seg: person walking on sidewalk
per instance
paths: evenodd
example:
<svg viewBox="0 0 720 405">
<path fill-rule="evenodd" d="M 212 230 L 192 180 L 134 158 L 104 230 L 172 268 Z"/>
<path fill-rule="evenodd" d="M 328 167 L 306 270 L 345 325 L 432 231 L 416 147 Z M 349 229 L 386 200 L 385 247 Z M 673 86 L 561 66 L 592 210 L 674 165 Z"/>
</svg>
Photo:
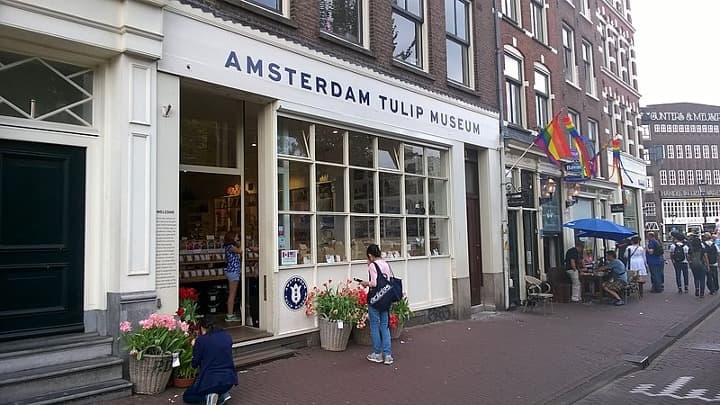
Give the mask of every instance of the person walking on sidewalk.
<svg viewBox="0 0 720 405">
<path fill-rule="evenodd" d="M 183 395 L 183 400 L 187 403 L 204 403 L 208 405 L 225 404 L 231 397 L 229 392 L 232 386 L 239 384 L 233 360 L 232 347 L 232 338 L 228 333 L 216 327 L 213 319 L 206 317 L 199 321 L 200 336 L 192 341 L 193 350 L 192 367 L 199 367 L 199 372 L 192 386 L 186 389 Z"/>
<path fill-rule="evenodd" d="M 688 257 L 689 247 L 684 243 L 685 237 L 680 233 L 673 234 L 674 242 L 670 247 L 670 256 L 674 267 L 678 292 L 679 293 L 683 293 L 683 280 L 684 282 L 684 289 L 685 293 L 689 293 L 688 262 Z"/>
<path fill-rule="evenodd" d="M 710 295 L 716 294 L 718 287 L 718 249 L 712 237 L 709 233 L 704 233 L 703 235 L 705 254 L 705 258 L 708 264 L 707 282 L 707 286 Z"/>
<path fill-rule="evenodd" d="M 579 277 L 579 272 L 582 268 L 583 264 L 582 255 L 584 244 L 581 240 L 576 240 L 575 246 L 571 248 L 566 252 L 565 261 L 565 267 L 572 284 L 571 297 L 571 301 L 576 303 L 581 301 L 581 287 Z"/>
<path fill-rule="evenodd" d="M 665 260 L 663 256 L 664 252 L 662 244 L 657 240 L 654 232 L 649 232 L 646 253 L 646 259 L 650 272 L 652 288 L 650 292 L 661 293 L 664 289 L 664 268 Z"/>
<path fill-rule="evenodd" d="M 690 268 L 692 272 L 695 286 L 695 297 L 704 297 L 705 287 L 705 282 L 707 271 L 707 264 L 705 252 L 703 245 L 698 236 L 692 236 L 689 240 L 689 251 L 688 255 Z"/>
<path fill-rule="evenodd" d="M 638 281 L 644 282 L 648 272 L 648 263 L 647 265 L 645 250 L 640 245 L 640 237 L 636 236 L 631 238 L 631 245 L 627 247 L 625 251 L 627 267 L 628 270 L 633 271 L 639 276 Z"/>
<path fill-rule="evenodd" d="M 368 305 L 368 310 L 370 322 L 370 333 L 374 351 L 367 356 L 368 361 L 389 365 L 393 364 L 394 360 L 391 352 L 391 338 L 389 326 L 389 310 L 380 311 L 371 305 Z M 368 293 L 368 299 L 374 295 L 378 277 L 382 277 L 378 273 L 380 270 L 388 281 L 392 276 L 392 272 L 388 263 L 381 258 L 381 252 L 379 246 L 375 244 L 368 245 L 366 253 L 368 260 L 369 281 L 362 281 L 360 284 L 371 289 Z"/>
<path fill-rule="evenodd" d="M 626 268 L 622 261 L 617 259 L 617 255 L 615 251 L 608 251 L 606 255 L 607 259 L 607 264 L 601 268 L 610 270 L 610 280 L 603 283 L 603 289 L 615 299 L 614 304 L 618 306 L 624 305 L 624 302 L 620 296 L 624 290 L 628 280 L 627 275 Z"/>
</svg>

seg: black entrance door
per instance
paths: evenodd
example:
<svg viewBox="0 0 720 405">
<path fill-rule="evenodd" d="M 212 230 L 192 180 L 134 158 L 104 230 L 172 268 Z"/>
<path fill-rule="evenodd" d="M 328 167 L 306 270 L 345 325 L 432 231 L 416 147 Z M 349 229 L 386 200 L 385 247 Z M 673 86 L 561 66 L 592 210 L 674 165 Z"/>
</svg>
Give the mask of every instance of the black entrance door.
<svg viewBox="0 0 720 405">
<path fill-rule="evenodd" d="M 4 340 L 46 334 L 83 331 L 83 307 L 85 188 L 85 152 L 83 148 L 16 141 L 0 140 L 0 340 Z"/>
</svg>

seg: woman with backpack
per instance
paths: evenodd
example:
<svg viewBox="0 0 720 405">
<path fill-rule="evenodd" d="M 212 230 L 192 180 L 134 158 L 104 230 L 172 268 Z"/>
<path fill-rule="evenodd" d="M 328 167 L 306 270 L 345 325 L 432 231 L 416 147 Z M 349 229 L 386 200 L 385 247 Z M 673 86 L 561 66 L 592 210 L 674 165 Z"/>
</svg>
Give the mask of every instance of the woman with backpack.
<svg viewBox="0 0 720 405">
<path fill-rule="evenodd" d="M 684 281 L 684 292 L 689 293 L 688 258 L 689 247 L 684 243 L 685 237 L 680 233 L 673 234 L 674 242 L 670 247 L 670 256 L 675 270 L 676 282 L 678 289 L 678 293 L 683 293 L 683 286 L 682 282 Z"/>
<path fill-rule="evenodd" d="M 688 255 L 689 263 L 693 276 L 695 288 L 695 296 L 698 297 L 704 298 L 706 276 L 708 265 L 704 247 L 698 236 L 692 236 L 689 241 L 689 250 Z"/>
<path fill-rule="evenodd" d="M 710 295 L 716 294 L 718 287 L 718 250 L 712 237 L 709 233 L 704 233 L 703 237 L 706 260 L 708 264 L 707 282 L 707 286 Z"/>
<path fill-rule="evenodd" d="M 646 259 L 645 250 L 640 245 L 640 239 L 637 235 L 630 239 L 631 245 L 625 249 L 625 256 L 628 270 L 636 273 L 638 277 L 638 281 L 644 281 L 645 277 L 648 273 L 648 267 Z"/>
<path fill-rule="evenodd" d="M 654 232 L 647 232 L 648 240 L 646 248 L 646 262 L 649 268 L 652 286 L 651 292 L 660 293 L 664 291 L 664 267 L 665 263 L 664 254 L 664 250 L 662 244 L 657 240 Z"/>
<path fill-rule="evenodd" d="M 389 310 L 380 311 L 369 303 L 368 307 L 368 311 L 370 322 L 370 333 L 374 351 L 367 356 L 368 361 L 389 365 L 393 364 L 394 360 L 391 353 L 391 338 L 389 326 Z M 392 271 L 388 263 L 382 259 L 382 255 L 379 246 L 375 244 L 368 245 L 366 253 L 368 260 L 369 281 L 361 281 L 361 285 L 365 287 L 370 287 L 368 294 L 368 299 L 375 295 L 378 285 L 378 279 L 381 277 L 388 281 L 392 276 Z"/>
</svg>

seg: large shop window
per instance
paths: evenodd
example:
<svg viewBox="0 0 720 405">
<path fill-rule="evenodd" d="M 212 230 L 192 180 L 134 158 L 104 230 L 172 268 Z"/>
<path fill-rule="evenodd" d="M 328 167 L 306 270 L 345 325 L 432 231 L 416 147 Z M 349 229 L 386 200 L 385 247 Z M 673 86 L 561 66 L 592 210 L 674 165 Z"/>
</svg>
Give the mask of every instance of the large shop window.
<svg viewBox="0 0 720 405">
<path fill-rule="evenodd" d="M 439 149 L 288 118 L 278 117 L 278 192 L 280 265 L 348 262 L 352 260 L 365 260 L 367 245 L 378 242 L 385 257 L 391 259 L 448 255 L 450 248 L 448 241 L 449 232 L 447 151 Z"/>
</svg>

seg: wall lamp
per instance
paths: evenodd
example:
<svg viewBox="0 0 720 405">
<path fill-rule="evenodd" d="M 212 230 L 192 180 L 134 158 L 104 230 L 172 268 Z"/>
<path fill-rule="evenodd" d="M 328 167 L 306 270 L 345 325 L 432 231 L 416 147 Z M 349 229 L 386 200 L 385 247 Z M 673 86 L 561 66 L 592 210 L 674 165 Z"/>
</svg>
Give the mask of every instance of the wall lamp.
<svg viewBox="0 0 720 405">
<path fill-rule="evenodd" d="M 554 179 L 548 178 L 546 182 L 542 187 L 541 194 L 539 200 L 541 205 L 552 200 L 553 195 L 556 190 L 556 183 Z"/>
<path fill-rule="evenodd" d="M 579 184 L 573 184 L 568 190 L 568 195 L 566 200 L 565 203 L 566 208 L 568 208 L 576 204 L 577 202 L 577 197 L 579 193 L 579 188 L 580 190 Z"/>
</svg>

